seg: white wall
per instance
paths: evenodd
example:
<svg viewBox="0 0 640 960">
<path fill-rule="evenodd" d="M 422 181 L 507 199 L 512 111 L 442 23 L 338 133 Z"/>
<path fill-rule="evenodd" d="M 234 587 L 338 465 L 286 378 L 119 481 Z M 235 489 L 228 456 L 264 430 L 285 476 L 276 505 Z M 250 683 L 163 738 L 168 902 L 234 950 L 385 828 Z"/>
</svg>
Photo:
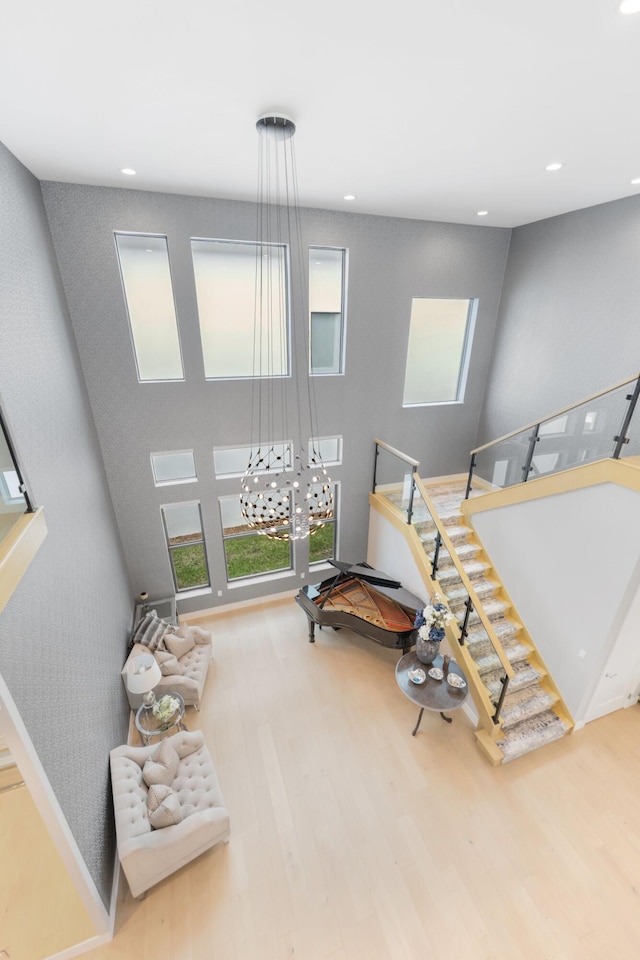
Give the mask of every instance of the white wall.
<svg viewBox="0 0 640 960">
<path fill-rule="evenodd" d="M 640 559 L 629 584 L 628 593 L 631 599 L 621 628 L 592 698 L 585 711 L 585 721 L 589 722 L 615 710 L 630 706 L 637 701 L 640 690 L 640 633 L 638 626 L 640 619 Z"/>
<path fill-rule="evenodd" d="M 640 493 L 607 483 L 589 488 L 475 514 L 473 523 L 495 567 L 539 650 L 576 721 L 582 721 L 619 633 L 633 595 L 630 585 L 635 582 L 640 526 Z"/>
<path fill-rule="evenodd" d="M 403 535 L 376 510 L 371 509 L 369 519 L 367 562 L 376 569 L 380 570 L 401 581 L 404 588 L 427 603 L 429 593 L 417 569 L 416 562 Z"/>
</svg>

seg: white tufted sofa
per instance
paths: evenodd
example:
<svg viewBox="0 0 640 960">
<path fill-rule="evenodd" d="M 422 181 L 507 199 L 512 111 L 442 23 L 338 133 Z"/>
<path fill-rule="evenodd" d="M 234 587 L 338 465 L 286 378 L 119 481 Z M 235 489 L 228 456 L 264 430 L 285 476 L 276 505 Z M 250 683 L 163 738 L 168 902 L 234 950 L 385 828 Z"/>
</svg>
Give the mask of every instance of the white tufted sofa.
<svg viewBox="0 0 640 960">
<path fill-rule="evenodd" d="M 210 632 L 192 629 L 195 646 L 178 660 L 182 673 L 162 677 L 155 691 L 158 699 L 166 693 L 173 691 L 180 693 L 186 705 L 199 709 L 210 662 L 212 649 Z M 148 654 L 151 650 L 146 646 L 136 643 L 132 647 L 122 670 L 122 677 L 131 709 L 136 711 L 143 699 L 141 694 L 135 694 L 128 690 L 126 676 L 134 658 L 141 654 Z"/>
<path fill-rule="evenodd" d="M 119 858 L 133 897 L 140 897 L 148 889 L 217 843 L 228 840 L 230 829 L 229 816 L 224 804 L 213 762 L 200 731 L 178 733 L 168 739 L 180 757 L 178 770 L 171 786 L 178 796 L 183 813 L 182 822 L 156 830 L 152 828 L 147 817 L 147 787 L 142 777 L 142 768 L 147 758 L 156 750 L 158 743 L 147 747 L 120 746 L 111 751 L 110 760 L 118 852 Z"/>
</svg>

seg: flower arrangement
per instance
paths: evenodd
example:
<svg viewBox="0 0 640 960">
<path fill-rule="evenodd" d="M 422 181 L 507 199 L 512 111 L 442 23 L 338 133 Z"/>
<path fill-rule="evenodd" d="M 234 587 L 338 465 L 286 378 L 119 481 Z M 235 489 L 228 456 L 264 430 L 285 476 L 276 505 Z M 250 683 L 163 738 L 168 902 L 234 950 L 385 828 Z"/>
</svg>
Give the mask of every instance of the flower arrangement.
<svg viewBox="0 0 640 960">
<path fill-rule="evenodd" d="M 418 629 L 418 635 L 420 639 L 439 642 L 444 638 L 445 632 L 444 628 L 446 623 L 454 618 L 442 601 L 441 595 L 436 594 L 433 599 L 432 603 L 417 611 L 414 623 L 414 627 Z"/>
<path fill-rule="evenodd" d="M 153 713 L 161 723 L 167 723 L 178 711 L 180 706 L 179 702 L 176 698 L 169 695 L 165 695 L 153 705 Z"/>
</svg>

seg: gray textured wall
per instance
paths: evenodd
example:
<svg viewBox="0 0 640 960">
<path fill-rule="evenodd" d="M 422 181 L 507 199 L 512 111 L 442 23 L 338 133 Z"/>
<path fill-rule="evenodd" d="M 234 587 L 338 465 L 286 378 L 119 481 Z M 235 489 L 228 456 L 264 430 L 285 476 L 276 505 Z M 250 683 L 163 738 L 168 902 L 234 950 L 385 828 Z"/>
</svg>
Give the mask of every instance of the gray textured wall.
<svg viewBox="0 0 640 960">
<path fill-rule="evenodd" d="M 0 143 L 0 343 L 1 347 L 0 390 L 18 454 L 36 504 L 44 507 L 48 531 L 44 544 L 0 617 L 0 670 L 18 707 L 72 831 L 106 906 L 109 902 L 115 847 L 108 765 L 109 749 L 126 740 L 129 713 L 120 677 L 132 612 L 132 599 L 114 517 L 38 183 Z"/>
<path fill-rule="evenodd" d="M 486 396 L 477 443 L 485 442 L 640 372 L 640 271 L 637 264 L 640 247 L 640 195 L 517 228 L 513 231 Z"/>
<path fill-rule="evenodd" d="M 246 381 L 208 382 L 204 380 L 189 241 L 192 236 L 255 240 L 254 204 L 46 182 L 43 194 L 127 561 L 135 592 L 146 589 L 153 598 L 173 589 L 159 514 L 160 503 L 200 498 L 214 588 L 213 596 L 182 602 L 183 612 L 296 587 L 296 577 L 233 589 L 226 587 L 217 496 L 238 492 L 238 481 L 214 481 L 212 447 L 250 440 L 249 385 Z M 476 437 L 510 236 L 510 230 L 410 221 L 306 209 L 303 216 L 306 243 L 348 247 L 350 268 L 345 376 L 315 379 L 321 434 L 344 436 L 344 465 L 330 471 L 341 484 L 340 557 L 356 560 L 365 557 L 368 520 L 367 494 L 373 473 L 373 439 L 377 436 L 421 460 L 425 475 L 466 470 L 469 449 Z M 184 384 L 138 384 L 114 247 L 113 230 L 167 234 L 186 375 Z M 465 405 L 401 409 L 411 303 L 413 296 L 478 297 L 480 303 Z M 150 451 L 194 448 L 199 478 L 197 485 L 154 488 L 149 461 Z"/>
</svg>

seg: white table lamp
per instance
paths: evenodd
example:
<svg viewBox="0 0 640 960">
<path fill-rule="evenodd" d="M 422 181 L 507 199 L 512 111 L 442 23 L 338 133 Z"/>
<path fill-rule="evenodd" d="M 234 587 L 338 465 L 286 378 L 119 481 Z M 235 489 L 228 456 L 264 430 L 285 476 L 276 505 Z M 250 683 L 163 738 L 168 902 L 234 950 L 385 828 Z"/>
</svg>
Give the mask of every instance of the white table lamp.
<svg viewBox="0 0 640 960">
<path fill-rule="evenodd" d="M 127 687 L 132 693 L 143 694 L 143 703 L 145 707 L 151 708 L 157 699 L 153 691 L 160 681 L 162 676 L 161 669 L 154 656 L 150 653 L 140 655 L 134 658 L 130 669 L 127 673 Z"/>
</svg>

